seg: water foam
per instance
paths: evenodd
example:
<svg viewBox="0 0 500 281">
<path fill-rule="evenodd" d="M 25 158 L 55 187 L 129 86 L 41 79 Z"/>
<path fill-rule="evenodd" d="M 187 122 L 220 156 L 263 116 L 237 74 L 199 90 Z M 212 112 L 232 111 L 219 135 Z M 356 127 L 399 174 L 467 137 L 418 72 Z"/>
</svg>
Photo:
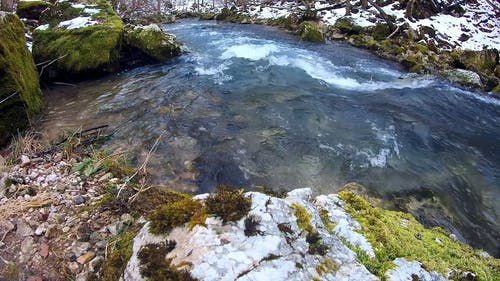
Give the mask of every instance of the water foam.
<svg viewBox="0 0 500 281">
<path fill-rule="evenodd" d="M 225 52 L 221 54 L 221 59 L 228 59 L 236 57 L 237 58 L 242 58 L 254 61 L 260 60 L 267 57 L 272 53 L 279 51 L 278 45 L 270 44 L 265 44 L 261 45 L 253 44 L 245 44 L 239 45 L 228 47 Z"/>
</svg>

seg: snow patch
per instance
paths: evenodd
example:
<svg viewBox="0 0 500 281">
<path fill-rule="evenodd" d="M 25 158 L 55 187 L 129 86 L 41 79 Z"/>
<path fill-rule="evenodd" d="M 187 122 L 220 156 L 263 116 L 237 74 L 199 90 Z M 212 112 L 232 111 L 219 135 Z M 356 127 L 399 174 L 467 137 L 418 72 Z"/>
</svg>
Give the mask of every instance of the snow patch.
<svg viewBox="0 0 500 281">
<path fill-rule="evenodd" d="M 91 26 L 97 24 L 97 21 L 93 21 L 91 17 L 78 17 L 73 19 L 61 22 L 58 25 L 58 27 L 63 27 L 67 29 L 76 29 Z"/>
</svg>

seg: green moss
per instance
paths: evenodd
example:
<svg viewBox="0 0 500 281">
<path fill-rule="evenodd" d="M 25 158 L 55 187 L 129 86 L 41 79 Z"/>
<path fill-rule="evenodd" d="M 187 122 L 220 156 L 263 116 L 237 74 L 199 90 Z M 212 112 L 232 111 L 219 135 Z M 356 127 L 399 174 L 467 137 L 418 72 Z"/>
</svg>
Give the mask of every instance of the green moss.
<svg viewBox="0 0 500 281">
<path fill-rule="evenodd" d="M 132 255 L 133 247 L 133 241 L 135 237 L 139 230 L 138 228 L 132 228 L 125 232 L 119 234 L 115 240 L 110 242 L 108 245 L 111 245 L 107 254 L 107 258 L 103 263 L 101 271 L 99 280 L 104 281 L 117 281 L 123 273 L 128 261 Z"/>
<path fill-rule="evenodd" d="M 148 244 L 143 246 L 138 253 L 138 257 L 141 263 L 140 273 L 150 281 L 192 281 L 197 280 L 190 275 L 190 273 L 185 270 L 180 270 L 171 264 L 171 261 L 166 259 L 166 255 L 174 249 L 176 245 L 175 241 L 168 241 L 156 244 Z"/>
<path fill-rule="evenodd" d="M 149 219 L 151 223 L 150 226 L 150 231 L 155 234 L 165 234 L 170 232 L 174 227 L 181 226 L 191 221 L 196 212 L 198 212 L 202 207 L 201 203 L 198 201 L 190 198 L 186 198 L 179 201 L 169 204 L 165 205 L 161 207 L 157 210 L 152 213 Z"/>
<path fill-rule="evenodd" d="M 500 93 L 500 84 L 498 85 L 494 88 L 492 90 L 493 93 Z"/>
<path fill-rule="evenodd" d="M 180 48 L 181 44 L 175 40 L 174 36 L 163 32 L 157 25 L 156 28 L 134 27 L 129 26 L 125 30 L 125 42 L 129 45 L 142 51 L 143 53 L 157 61 L 164 61 L 167 59 L 180 54 L 181 50 Z"/>
<path fill-rule="evenodd" d="M 328 273 L 337 271 L 338 270 L 338 266 L 332 259 L 328 258 L 322 260 L 320 264 L 316 268 L 317 273 L 321 276 Z"/>
<path fill-rule="evenodd" d="M 50 60 L 58 59 L 51 67 L 56 70 L 62 75 L 90 74 L 115 71 L 118 67 L 119 58 L 123 33 L 123 25 L 121 20 L 106 2 L 101 2 L 97 7 L 101 10 L 98 14 L 93 15 L 92 19 L 100 23 L 95 25 L 74 29 L 69 29 L 57 27 L 58 17 L 56 22 L 51 22 L 49 28 L 45 30 L 36 29 L 33 34 L 33 54 L 37 62 L 52 61 Z M 72 11 L 70 7 L 66 11 Z"/>
<path fill-rule="evenodd" d="M 339 18 L 334 25 L 335 28 L 339 29 L 339 31 L 345 34 L 349 35 L 353 35 L 360 34 L 363 29 L 362 27 L 357 25 L 353 22 L 352 18 L 346 17 L 342 17 L 344 18 Z"/>
<path fill-rule="evenodd" d="M 319 214 L 323 224 L 329 233 L 333 233 L 333 231 L 337 224 L 336 223 L 332 223 L 329 218 L 328 211 L 324 210 L 320 210 Z"/>
<path fill-rule="evenodd" d="M 297 220 L 297 224 L 300 229 L 307 232 L 306 235 L 306 241 L 309 245 L 308 253 L 312 255 L 318 254 L 322 256 L 326 254 L 329 248 L 321 242 L 321 239 L 319 234 L 314 227 L 311 222 L 313 216 L 308 212 L 306 208 L 297 203 L 292 203 L 291 208 L 295 210 L 294 214 Z"/>
<path fill-rule="evenodd" d="M 379 23 L 378 22 L 374 28 L 373 27 L 372 35 L 374 39 L 378 41 L 386 39 L 390 34 L 390 29 L 387 25 Z"/>
<path fill-rule="evenodd" d="M 325 41 L 322 33 L 317 23 L 316 22 L 308 21 L 304 21 L 306 22 L 302 22 L 299 26 L 299 34 L 301 41 L 319 42 L 323 42 Z"/>
<path fill-rule="evenodd" d="M 6 142 L 9 135 L 28 126 L 30 119 L 42 110 L 43 105 L 42 101 L 38 75 L 37 71 L 30 53 L 26 46 L 24 26 L 16 15 L 8 13 L 0 12 L 0 100 L 6 99 L 0 106 L 0 146 Z"/>
<path fill-rule="evenodd" d="M 205 203 L 208 213 L 215 215 L 221 218 L 225 222 L 233 221 L 237 221 L 243 218 L 250 211 L 251 205 L 251 198 L 245 197 L 242 190 L 238 190 L 232 187 L 224 185 L 222 185 L 217 188 L 216 192 L 212 194 L 207 198 Z"/>
<path fill-rule="evenodd" d="M 291 208 L 295 210 L 294 214 L 297 220 L 297 224 L 298 226 L 301 230 L 309 232 L 309 233 L 314 231 L 314 227 L 311 223 L 312 216 L 311 215 L 307 210 L 306 208 L 297 203 L 291 203 Z"/>
<path fill-rule="evenodd" d="M 477 275 L 480 280 L 500 280 L 500 261 L 497 259 L 481 257 L 480 253 L 469 246 L 453 240 L 449 237 L 449 233 L 439 228 L 426 229 L 409 214 L 385 210 L 373 206 L 360 196 L 348 191 L 343 191 L 339 193 L 340 198 L 346 202 L 346 210 L 362 225 L 362 234 L 367 238 L 374 248 L 376 259 L 370 259 L 360 251 L 357 251 L 359 259 L 371 272 L 383 277 L 387 269 L 393 267 L 393 260 L 398 257 L 402 257 L 410 261 L 415 260 L 421 262 L 426 270 L 439 272 L 445 276 L 450 270 L 469 271 Z"/>
</svg>

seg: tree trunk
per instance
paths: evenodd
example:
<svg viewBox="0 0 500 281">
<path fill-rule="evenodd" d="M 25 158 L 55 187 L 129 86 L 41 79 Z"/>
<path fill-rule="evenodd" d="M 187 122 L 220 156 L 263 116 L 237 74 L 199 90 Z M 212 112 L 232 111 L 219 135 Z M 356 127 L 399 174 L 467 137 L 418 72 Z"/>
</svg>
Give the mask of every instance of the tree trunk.
<svg viewBox="0 0 500 281">
<path fill-rule="evenodd" d="M 346 10 L 345 16 L 351 16 L 351 4 L 350 0 L 346 0 L 346 6 L 345 10 Z"/>
<path fill-rule="evenodd" d="M 388 25 L 389 27 L 391 32 L 395 30 L 396 28 L 392 18 L 384 12 L 385 11 L 372 0 L 366 0 L 367 2 L 375 8 L 384 19 Z"/>
<path fill-rule="evenodd" d="M 362 0 L 361 3 L 361 4 L 362 9 L 366 9 L 364 10 L 368 9 L 368 4 L 367 0 Z"/>
</svg>

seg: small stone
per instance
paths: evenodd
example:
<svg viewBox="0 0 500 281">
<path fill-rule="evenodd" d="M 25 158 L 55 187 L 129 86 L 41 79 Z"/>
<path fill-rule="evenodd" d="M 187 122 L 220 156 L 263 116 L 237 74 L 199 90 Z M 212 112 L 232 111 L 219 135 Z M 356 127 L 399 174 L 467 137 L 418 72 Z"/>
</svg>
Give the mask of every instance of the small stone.
<svg viewBox="0 0 500 281">
<path fill-rule="evenodd" d="M 17 222 L 17 226 L 16 235 L 21 237 L 25 237 L 30 236 L 34 234 L 33 230 L 24 220 L 20 220 Z"/>
<path fill-rule="evenodd" d="M 34 251 L 35 253 L 34 243 L 35 243 L 34 239 L 30 236 L 28 237 L 27 237 L 22 241 L 21 248 L 21 252 L 28 255 L 33 253 Z"/>
<path fill-rule="evenodd" d="M 90 249 L 90 243 L 86 242 L 77 242 L 72 246 L 72 250 L 76 256 L 81 256 L 85 253 Z"/>
<path fill-rule="evenodd" d="M 131 223 L 135 220 L 134 219 L 130 214 L 126 213 L 121 215 L 120 220 L 125 223 Z"/>
<path fill-rule="evenodd" d="M 62 228 L 63 233 L 66 233 L 70 231 L 70 227 L 66 226 Z"/>
<path fill-rule="evenodd" d="M 47 169 L 51 167 L 53 165 L 51 163 L 47 163 L 43 165 L 43 168 Z"/>
<path fill-rule="evenodd" d="M 49 174 L 51 175 L 47 175 L 46 178 L 46 182 L 51 183 L 56 182 L 58 179 L 57 175 L 53 174 Z"/>
<path fill-rule="evenodd" d="M 439 238 L 435 238 L 435 242 L 439 244 L 442 244 L 442 242 Z"/>
<path fill-rule="evenodd" d="M 29 165 L 31 162 L 30 158 L 29 157 L 25 155 L 21 155 L 20 160 L 21 161 L 21 165 L 19 166 L 24 167 L 25 167 Z"/>
<path fill-rule="evenodd" d="M 28 281 L 43 281 L 43 277 L 41 276 L 31 276 L 26 279 Z"/>
<path fill-rule="evenodd" d="M 89 272 L 85 271 L 80 273 L 76 276 L 76 277 L 75 281 L 84 281 L 88 280 L 89 274 Z"/>
<path fill-rule="evenodd" d="M 47 230 L 47 226 L 45 223 L 40 225 L 35 229 L 34 234 L 37 236 L 41 236 L 45 234 Z"/>
<path fill-rule="evenodd" d="M 47 258 L 47 257 L 49 253 L 49 248 L 48 244 L 45 243 L 45 242 L 42 242 L 41 246 L 40 244 L 40 256 L 44 257 L 42 258 Z"/>
<path fill-rule="evenodd" d="M 86 202 L 86 198 L 80 195 L 78 195 L 73 198 L 73 203 L 76 205 L 80 205 L 85 203 Z"/>
<path fill-rule="evenodd" d="M 103 182 L 107 181 L 113 177 L 113 174 L 111 173 L 107 173 L 105 174 L 101 177 L 99 178 L 98 182 Z"/>
<path fill-rule="evenodd" d="M 91 260 L 95 257 L 95 253 L 91 251 L 81 256 L 77 259 L 77 262 L 83 265 L 84 264 L 85 264 Z"/>
<path fill-rule="evenodd" d="M 63 158 L 63 157 L 62 153 L 58 153 L 54 156 L 53 161 L 56 162 L 60 162 Z"/>
<path fill-rule="evenodd" d="M 96 256 L 95 258 L 90 261 L 89 266 L 90 271 L 94 272 L 98 272 L 104 261 L 104 257 L 102 256 Z"/>
<path fill-rule="evenodd" d="M 68 269 L 69 267 L 70 271 L 75 273 L 77 272 L 79 268 L 79 264 L 76 262 L 71 262 L 68 265 Z"/>
<path fill-rule="evenodd" d="M 456 235 L 455 234 L 451 234 L 450 233 L 449 238 L 455 241 L 459 240 L 458 239 Z"/>
</svg>

